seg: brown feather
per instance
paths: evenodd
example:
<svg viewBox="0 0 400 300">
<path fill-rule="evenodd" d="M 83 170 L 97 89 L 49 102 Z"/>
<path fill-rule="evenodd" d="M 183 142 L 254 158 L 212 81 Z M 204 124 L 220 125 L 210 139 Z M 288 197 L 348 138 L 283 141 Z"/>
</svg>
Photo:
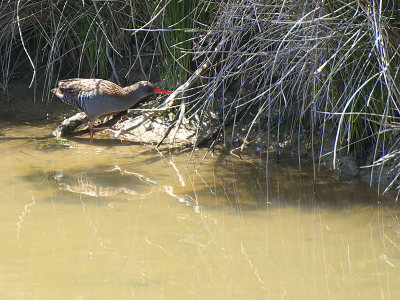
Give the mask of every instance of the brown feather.
<svg viewBox="0 0 400 300">
<path fill-rule="evenodd" d="M 106 80 L 98 79 L 82 79 L 77 78 L 73 79 L 68 79 L 59 81 L 57 88 L 52 90 L 53 93 L 68 94 L 72 98 L 76 100 L 80 92 L 91 92 L 95 95 L 100 95 L 112 97 L 125 101 L 129 100 L 129 90 L 123 88 L 112 82 Z"/>
</svg>

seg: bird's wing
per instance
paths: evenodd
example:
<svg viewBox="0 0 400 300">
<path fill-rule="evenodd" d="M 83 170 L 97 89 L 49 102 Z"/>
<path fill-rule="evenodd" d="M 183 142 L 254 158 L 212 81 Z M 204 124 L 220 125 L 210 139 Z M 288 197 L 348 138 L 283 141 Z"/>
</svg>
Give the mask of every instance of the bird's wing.
<svg viewBox="0 0 400 300">
<path fill-rule="evenodd" d="M 72 99 L 76 100 L 80 97 L 101 95 L 106 96 L 113 96 L 117 98 L 125 96 L 124 89 L 116 84 L 106 80 L 100 79 L 83 79 L 76 78 L 72 79 L 68 79 L 59 81 L 58 87 L 52 90 L 53 93 L 58 94 L 65 94 L 69 95 Z"/>
</svg>

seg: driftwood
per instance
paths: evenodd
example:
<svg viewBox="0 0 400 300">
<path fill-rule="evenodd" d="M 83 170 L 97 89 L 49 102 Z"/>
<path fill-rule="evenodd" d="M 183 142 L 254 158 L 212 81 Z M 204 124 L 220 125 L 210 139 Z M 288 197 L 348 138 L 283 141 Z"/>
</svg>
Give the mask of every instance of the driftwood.
<svg viewBox="0 0 400 300">
<path fill-rule="evenodd" d="M 53 131 L 53 136 L 59 137 L 64 136 L 70 134 L 78 127 L 88 122 L 89 121 L 85 113 L 84 112 L 80 112 L 69 118 L 64 120 L 57 130 Z M 127 111 L 123 111 L 115 115 L 109 120 L 103 124 L 101 125 L 104 126 L 112 126 L 120 120 L 121 116 L 125 115 Z"/>
<path fill-rule="evenodd" d="M 86 122 L 88 122 L 88 118 L 84 112 L 81 112 L 69 118 L 64 120 L 60 126 L 59 125 L 58 129 L 53 132 L 53 135 L 57 137 L 65 136 L 65 135 L 69 134 L 75 129 Z"/>
</svg>

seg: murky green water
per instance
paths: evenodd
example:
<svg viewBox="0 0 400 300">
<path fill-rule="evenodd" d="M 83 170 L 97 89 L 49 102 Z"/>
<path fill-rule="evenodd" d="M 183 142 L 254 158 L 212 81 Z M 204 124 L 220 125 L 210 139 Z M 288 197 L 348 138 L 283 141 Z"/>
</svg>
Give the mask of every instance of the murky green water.
<svg viewBox="0 0 400 300">
<path fill-rule="evenodd" d="M 16 126 L 6 124 L 2 127 L 0 179 L 0 299 L 379 299 L 400 299 L 400 230 L 398 205 L 389 205 L 384 198 L 379 203 L 374 190 L 352 181 L 341 182 L 321 173 L 316 184 L 312 184 L 310 170 L 304 165 L 301 177 L 297 165 L 290 163 L 271 164 L 267 181 L 264 163 L 259 164 L 257 156 L 243 154 L 241 158 L 216 152 L 201 162 L 206 150 L 197 150 L 193 157 L 189 150 L 157 153 L 152 146 L 126 145 L 107 139 L 107 135 L 96 134 L 97 140 L 89 145 L 87 135 L 70 140 L 67 146 L 56 147 L 36 138 L 51 132 L 54 127 Z"/>
</svg>

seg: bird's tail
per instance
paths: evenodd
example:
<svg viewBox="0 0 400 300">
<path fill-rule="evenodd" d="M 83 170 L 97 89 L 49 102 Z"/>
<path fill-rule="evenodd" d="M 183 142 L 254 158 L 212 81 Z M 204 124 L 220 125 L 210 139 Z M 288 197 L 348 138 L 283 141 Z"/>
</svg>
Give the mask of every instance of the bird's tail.
<svg viewBox="0 0 400 300">
<path fill-rule="evenodd" d="M 79 102 L 74 99 L 67 94 L 62 92 L 60 88 L 58 87 L 50 90 L 52 91 L 50 92 L 54 93 L 54 95 L 61 99 L 63 102 L 73 106 L 77 108 L 82 110 L 82 108 Z"/>
</svg>

